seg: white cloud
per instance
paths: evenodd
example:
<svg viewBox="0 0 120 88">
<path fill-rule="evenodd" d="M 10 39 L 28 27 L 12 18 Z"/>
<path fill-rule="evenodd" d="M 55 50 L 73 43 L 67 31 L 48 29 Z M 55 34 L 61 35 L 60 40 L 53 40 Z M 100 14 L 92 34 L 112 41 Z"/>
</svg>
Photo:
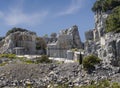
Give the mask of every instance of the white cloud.
<svg viewBox="0 0 120 88">
<path fill-rule="evenodd" d="M 0 10 L 0 18 L 4 17 L 3 16 L 3 14 Z"/>
<path fill-rule="evenodd" d="M 47 11 L 32 13 L 25 13 L 22 11 L 18 9 L 11 9 L 13 10 L 9 10 L 11 11 L 7 13 L 9 14 L 4 14 L 3 19 L 7 25 L 15 25 L 24 24 L 33 25 L 40 24 L 44 19 L 44 17 L 45 19 L 48 13 Z"/>
<path fill-rule="evenodd" d="M 48 13 L 48 11 L 41 11 L 37 12 L 39 11 L 29 13 L 24 11 L 24 6 L 23 5 L 25 0 L 19 0 L 19 2 L 14 2 L 14 5 L 11 5 L 7 11 L 0 11 L 0 19 L 2 19 L 4 24 L 8 25 L 12 25 L 13 26 L 25 24 L 28 25 L 33 25 L 31 26 L 35 25 L 38 25 L 43 22 L 46 17 L 47 17 Z"/>
<path fill-rule="evenodd" d="M 66 15 L 73 14 L 79 11 L 82 6 L 82 1 L 84 0 L 72 0 L 71 4 L 64 10 L 58 13 L 57 15 L 59 16 Z"/>
</svg>

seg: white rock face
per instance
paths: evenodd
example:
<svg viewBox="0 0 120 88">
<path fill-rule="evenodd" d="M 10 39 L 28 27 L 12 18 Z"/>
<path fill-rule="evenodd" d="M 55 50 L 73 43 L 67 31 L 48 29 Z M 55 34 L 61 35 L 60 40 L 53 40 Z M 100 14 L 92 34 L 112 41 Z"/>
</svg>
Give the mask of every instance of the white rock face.
<svg viewBox="0 0 120 88">
<path fill-rule="evenodd" d="M 88 55 L 93 54 L 97 56 L 102 59 L 104 64 L 107 65 L 113 65 L 120 66 L 119 62 L 120 64 L 120 33 L 115 34 L 111 33 L 105 34 L 108 36 L 106 37 L 101 37 L 101 39 L 97 42 L 89 40 L 90 41 L 86 41 L 85 46 L 85 55 Z"/>
<path fill-rule="evenodd" d="M 98 11 L 100 12 L 96 12 L 94 17 L 95 21 L 95 29 L 87 31 L 86 33 L 85 31 L 86 40 L 90 40 L 94 39 L 94 41 L 98 40 L 102 37 L 104 36 L 105 32 L 105 23 L 106 19 L 111 12 L 112 11 L 104 12 L 105 13 Z"/>
<path fill-rule="evenodd" d="M 105 34 L 105 23 L 106 19 L 111 12 L 112 11 L 103 12 L 105 13 L 98 11 L 100 12 L 96 12 L 94 17 L 95 19 L 95 29 L 97 30 L 98 34 L 98 36 L 94 39 L 99 39 L 101 37 Z"/>
<path fill-rule="evenodd" d="M 75 48 L 83 48 L 81 40 L 79 34 L 78 28 L 75 24 L 75 26 L 72 26 L 71 28 L 64 30 L 60 31 L 58 38 L 58 41 L 63 39 L 63 37 L 66 38 L 67 36 L 68 40 L 67 38 L 64 42 L 67 40 L 67 41 L 71 40 L 71 42 L 72 46 L 70 47 Z M 61 39 L 61 37 L 62 37 L 62 38 Z M 70 37 L 71 38 L 69 38 L 69 37 Z M 61 40 L 61 42 L 62 42 L 62 41 Z M 70 45 L 70 44 L 69 43 L 69 45 Z"/>
<path fill-rule="evenodd" d="M 93 34 L 94 36 L 93 31 L 94 30 L 90 30 L 86 32 L 85 31 L 85 36 L 86 40 L 93 40 L 94 38 Z"/>
<path fill-rule="evenodd" d="M 0 47 L 0 53 L 9 53 L 22 54 L 20 53 L 27 54 L 34 54 L 36 50 L 36 35 L 34 34 L 32 34 L 28 32 L 17 32 L 13 33 L 9 35 L 4 39 L 4 43 L 3 46 Z"/>
<path fill-rule="evenodd" d="M 112 11 L 108 11 L 104 13 L 100 12 L 96 12 L 95 15 L 95 29 L 93 30 L 93 34 L 94 40 L 92 40 L 88 39 L 85 43 L 84 46 L 85 46 L 84 50 L 85 48 L 85 55 L 88 55 L 93 54 L 97 56 L 103 60 L 104 65 L 115 65 L 120 66 L 120 33 L 107 33 L 106 35 L 105 30 L 105 23 L 106 19 L 111 12 Z M 90 36 L 89 38 L 91 37 L 89 32 L 88 35 Z"/>
<path fill-rule="evenodd" d="M 105 39 L 106 38 L 102 37 L 100 39 L 101 46 L 104 46 L 105 44 Z"/>
<path fill-rule="evenodd" d="M 82 43 L 80 39 L 78 28 L 77 26 L 74 26 L 70 28 L 65 30 L 60 31 L 59 35 L 58 36 L 57 41 L 49 44 L 47 45 L 48 47 L 48 52 L 47 50 L 48 55 L 52 57 L 56 57 L 67 58 L 67 50 L 75 48 L 79 48 L 77 49 L 83 48 L 82 45 Z"/>
</svg>

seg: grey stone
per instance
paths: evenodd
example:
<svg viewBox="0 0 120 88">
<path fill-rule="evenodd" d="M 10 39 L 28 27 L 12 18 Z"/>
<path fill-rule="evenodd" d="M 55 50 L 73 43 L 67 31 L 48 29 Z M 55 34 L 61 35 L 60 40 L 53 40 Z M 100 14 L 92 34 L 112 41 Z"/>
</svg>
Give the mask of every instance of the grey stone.
<svg viewBox="0 0 120 88">
<path fill-rule="evenodd" d="M 113 79 L 119 79 L 120 77 L 120 76 L 116 75 L 115 70 L 116 69 L 116 71 L 117 73 L 119 69 L 117 68 L 112 68 L 108 67 L 103 68 L 101 65 L 101 67 L 96 69 L 93 74 L 88 74 L 82 69 L 78 69 L 81 67 L 76 63 L 66 63 L 64 64 L 56 64 L 55 63 L 55 67 L 52 69 L 50 69 L 54 64 L 46 64 L 30 65 L 21 64 L 21 65 L 16 64 L 12 65 L 9 64 L 8 67 L 2 67 L 2 71 L 1 69 L 0 74 L 7 72 L 10 70 L 11 71 L 9 75 L 1 75 L 3 78 L 3 76 L 5 77 L 2 81 L 2 83 L 0 80 L 0 86 L 9 86 L 16 87 L 18 86 L 25 87 L 30 84 L 31 85 L 34 87 L 47 86 L 51 83 L 58 84 L 68 84 L 70 86 L 74 86 L 87 85 L 85 84 L 89 85 L 93 79 L 94 80 L 97 82 L 101 80 L 107 79 L 113 77 Z M 31 74 L 34 73 L 32 77 L 28 74 Z M 14 76 L 13 78 L 11 80 L 10 76 Z M 17 74 L 19 76 L 15 76 L 13 75 Z M 116 82 L 118 81 L 120 80 L 116 80 Z M 24 75 L 20 74 L 23 73 Z M 14 67 L 15 65 L 15 69 Z M 27 74 L 26 72 L 27 70 Z M 33 70 L 30 70 L 31 69 Z M 41 73 L 42 72 L 44 73 Z"/>
<path fill-rule="evenodd" d="M 47 45 L 48 49 L 47 50 L 47 55 L 51 57 L 68 58 L 67 57 L 67 50 L 75 48 L 79 48 L 77 49 L 83 48 L 82 43 L 80 39 L 78 28 L 77 26 L 72 26 L 71 28 L 64 30 L 60 31 L 59 35 L 58 36 L 57 41 L 50 43 Z"/>
<path fill-rule="evenodd" d="M 0 64 L 3 62 L 0 58 Z"/>
<path fill-rule="evenodd" d="M 104 35 L 105 33 L 105 23 L 106 19 L 111 12 L 111 11 L 104 12 L 100 11 L 97 11 L 95 14 L 94 19 L 95 17 L 95 29 L 97 30 L 98 34 L 98 38 L 96 39 L 98 39 Z"/>
<path fill-rule="evenodd" d="M 90 31 L 85 32 L 85 36 L 86 40 L 93 40 L 94 38 L 93 34 L 93 30 L 88 30 Z"/>
<path fill-rule="evenodd" d="M 116 42 L 116 48 L 117 54 L 117 58 L 120 62 L 120 40 L 119 38 Z"/>
<path fill-rule="evenodd" d="M 1 55 L 3 53 L 8 53 L 23 54 L 34 54 L 36 51 L 36 35 L 34 34 L 32 34 L 28 32 L 18 32 L 20 31 L 13 33 L 11 34 L 4 38 L 6 39 L 2 40 L 4 41 L 4 44 L 0 47 L 0 51 Z"/>
<path fill-rule="evenodd" d="M 97 41 L 91 40 L 87 40 L 84 45 L 85 52 L 85 56 L 88 55 L 92 54 L 97 56 L 101 59 L 103 60 L 104 65 L 108 65 L 119 66 L 120 62 L 120 33 L 106 33 L 108 34 L 104 34 L 104 36 L 98 40 Z M 103 40 L 105 41 L 101 41 L 101 39 Z"/>
</svg>

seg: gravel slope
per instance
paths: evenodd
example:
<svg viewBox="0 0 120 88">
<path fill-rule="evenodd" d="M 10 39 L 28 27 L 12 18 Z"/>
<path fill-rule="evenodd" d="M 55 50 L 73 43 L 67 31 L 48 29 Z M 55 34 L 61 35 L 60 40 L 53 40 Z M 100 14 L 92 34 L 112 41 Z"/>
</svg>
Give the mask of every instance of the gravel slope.
<svg viewBox="0 0 120 88">
<path fill-rule="evenodd" d="M 99 68 L 91 74 L 87 74 L 83 69 L 82 71 L 81 66 L 78 65 L 78 63 L 65 63 L 63 64 L 11 64 L 3 66 L 0 67 L 0 88 L 7 86 L 14 88 L 14 87 L 18 86 L 22 86 L 22 88 L 26 88 L 26 86 L 31 85 L 34 87 L 32 88 L 47 88 L 46 86 L 51 83 L 60 84 L 66 83 L 71 86 L 76 85 L 84 85 L 89 84 L 92 80 L 96 81 L 104 79 L 112 79 L 112 81 L 115 81 L 120 83 L 120 74 L 118 70 L 120 70 L 117 68 L 116 70 L 112 70 L 112 69 L 108 67 L 109 68 Z"/>
</svg>

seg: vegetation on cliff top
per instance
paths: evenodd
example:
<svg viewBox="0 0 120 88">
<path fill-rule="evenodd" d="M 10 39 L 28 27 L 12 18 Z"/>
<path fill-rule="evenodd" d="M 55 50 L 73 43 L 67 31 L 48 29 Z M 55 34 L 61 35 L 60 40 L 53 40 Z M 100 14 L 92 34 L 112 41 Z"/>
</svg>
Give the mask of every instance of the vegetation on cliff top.
<svg viewBox="0 0 120 88">
<path fill-rule="evenodd" d="M 10 34 L 18 31 L 23 32 L 30 32 L 32 34 L 37 34 L 35 33 L 22 28 L 17 28 L 15 27 L 13 28 L 6 33 L 6 36 L 10 35 Z"/>
<path fill-rule="evenodd" d="M 92 10 L 94 12 L 100 11 L 105 12 L 109 10 L 111 10 L 120 5 L 120 0 L 97 0 L 94 4 Z"/>
<path fill-rule="evenodd" d="M 120 6 L 119 6 L 115 8 L 114 8 L 112 12 L 113 13 L 109 15 L 106 21 L 106 27 L 105 25 L 106 32 L 120 32 Z"/>
<path fill-rule="evenodd" d="M 94 12 L 99 12 L 97 11 L 106 12 L 110 10 L 113 12 L 107 17 L 107 19 L 105 25 L 105 29 L 106 33 L 109 32 L 120 32 L 120 0 L 97 0 L 94 4 L 92 10 Z"/>
</svg>

